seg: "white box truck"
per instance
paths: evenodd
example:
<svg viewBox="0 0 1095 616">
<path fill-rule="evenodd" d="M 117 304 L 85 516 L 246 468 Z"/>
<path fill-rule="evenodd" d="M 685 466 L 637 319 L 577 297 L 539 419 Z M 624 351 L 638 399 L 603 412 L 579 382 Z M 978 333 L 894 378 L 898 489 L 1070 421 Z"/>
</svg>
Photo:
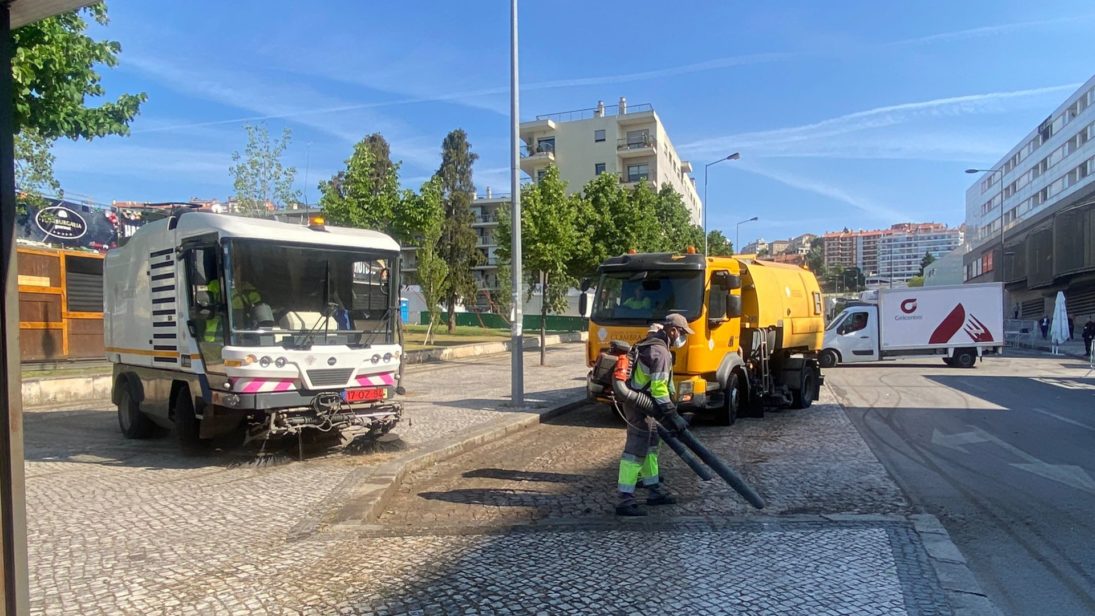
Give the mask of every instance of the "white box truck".
<svg viewBox="0 0 1095 616">
<path fill-rule="evenodd" d="M 974 366 L 978 358 L 987 353 L 998 353 L 1004 345 L 1002 284 L 997 283 L 877 290 L 877 299 L 857 302 L 847 306 L 826 328 L 823 347 L 819 360 L 823 368 L 839 364 L 877 361 L 884 358 L 913 355 L 939 355 L 947 365 L 967 368 Z"/>
<path fill-rule="evenodd" d="M 113 394 L 121 430 L 128 439 L 152 436 L 157 426 L 175 429 L 182 444 L 189 445 L 244 427 L 246 441 L 311 431 L 336 432 L 349 437 L 387 434 L 402 416 L 402 406 L 393 396 L 403 391 L 399 384 L 402 348 L 398 341 L 398 281 L 400 248 L 392 238 L 374 231 L 329 227 L 317 216 L 307 226 L 179 209 L 169 217 L 147 224 L 105 258 L 105 353 L 113 365 Z"/>
</svg>

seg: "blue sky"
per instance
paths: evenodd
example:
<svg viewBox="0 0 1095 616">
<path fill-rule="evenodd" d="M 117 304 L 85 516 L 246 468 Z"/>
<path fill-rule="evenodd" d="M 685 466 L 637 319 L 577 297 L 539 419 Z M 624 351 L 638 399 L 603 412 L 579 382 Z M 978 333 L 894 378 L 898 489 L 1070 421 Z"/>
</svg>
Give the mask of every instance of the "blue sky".
<svg viewBox="0 0 1095 616">
<path fill-rule="evenodd" d="M 742 242 L 833 230 L 884 226 L 901 221 L 962 222 L 968 166 L 990 166 L 1095 71 L 1095 6 L 1088 1 L 1063 2 L 722 2 L 524 0 L 521 10 L 522 119 L 627 98 L 631 104 L 653 103 L 683 158 L 693 161 L 702 191 L 702 164 L 739 150 L 743 159 L 710 168 L 709 224 L 733 237 L 734 222 L 756 215 L 761 220 L 742 227 Z M 103 72 L 108 93 L 146 91 L 149 98 L 128 137 L 56 144 L 56 173 L 69 194 L 99 201 L 225 198 L 231 194 L 230 157 L 245 145 L 244 123 L 263 121 L 273 134 L 288 126 L 294 136 L 286 161 L 298 168 L 297 184 L 313 204 L 319 198 L 316 183 L 337 171 L 361 136 L 379 130 L 391 143 L 405 185 L 416 187 L 438 167 L 441 139 L 454 127 L 466 129 L 478 159 L 476 186 L 508 193 L 508 2 L 501 0 L 391 2 L 188 1 L 112 0 L 109 4 L 111 25 L 94 33 L 122 43 L 119 67 Z"/>
</svg>

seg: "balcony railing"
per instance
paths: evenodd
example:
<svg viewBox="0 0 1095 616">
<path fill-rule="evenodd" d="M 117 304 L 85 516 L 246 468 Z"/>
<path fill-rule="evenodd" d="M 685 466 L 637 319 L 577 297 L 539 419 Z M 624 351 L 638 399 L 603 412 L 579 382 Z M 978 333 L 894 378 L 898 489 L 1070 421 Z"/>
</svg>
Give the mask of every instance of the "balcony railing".
<svg viewBox="0 0 1095 616">
<path fill-rule="evenodd" d="M 554 146 L 543 145 L 541 146 L 523 146 L 521 149 L 521 154 L 522 158 L 528 158 L 538 156 L 554 157 Z"/>
<path fill-rule="evenodd" d="M 598 107 L 593 108 L 582 109 L 546 114 L 536 116 L 536 120 L 573 121 L 589 119 L 597 116 Z M 654 111 L 652 105 L 648 103 L 628 105 L 624 114 L 620 114 L 618 105 L 605 105 L 603 109 L 605 117 L 611 116 L 624 115 L 648 112 Z"/>
<path fill-rule="evenodd" d="M 645 136 L 639 139 L 629 138 L 621 138 L 617 140 L 617 147 L 618 151 L 623 151 L 643 149 L 652 148 L 656 147 L 656 139 L 649 136 Z"/>
</svg>

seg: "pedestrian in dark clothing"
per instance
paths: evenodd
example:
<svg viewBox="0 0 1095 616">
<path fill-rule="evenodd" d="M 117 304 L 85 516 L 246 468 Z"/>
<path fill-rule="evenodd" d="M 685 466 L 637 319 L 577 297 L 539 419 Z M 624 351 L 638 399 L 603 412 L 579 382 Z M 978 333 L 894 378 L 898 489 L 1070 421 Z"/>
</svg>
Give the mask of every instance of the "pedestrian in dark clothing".
<svg viewBox="0 0 1095 616">
<path fill-rule="evenodd" d="M 1071 314 L 1067 316 L 1067 323 L 1069 338 L 1070 341 L 1074 339 L 1074 318 Z"/>
<path fill-rule="evenodd" d="M 1048 336 L 1049 325 L 1050 325 L 1048 317 L 1044 315 L 1040 321 L 1039 325 L 1044 341 Z"/>
<path fill-rule="evenodd" d="M 1082 336 L 1085 348 L 1085 356 L 1091 357 L 1093 341 L 1095 341 L 1095 322 L 1089 316 L 1089 318 L 1082 331 Z"/>
</svg>

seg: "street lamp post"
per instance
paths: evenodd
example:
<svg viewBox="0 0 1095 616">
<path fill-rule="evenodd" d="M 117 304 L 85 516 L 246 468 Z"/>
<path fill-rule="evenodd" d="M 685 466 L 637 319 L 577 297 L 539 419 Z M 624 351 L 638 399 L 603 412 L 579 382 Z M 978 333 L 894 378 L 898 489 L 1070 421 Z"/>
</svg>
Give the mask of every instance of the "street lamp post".
<svg viewBox="0 0 1095 616">
<path fill-rule="evenodd" d="M 707 197 L 708 177 L 708 169 L 713 165 L 726 161 L 740 159 L 740 153 L 735 152 L 727 156 L 706 164 L 704 168 L 704 179 L 703 214 L 704 253 L 705 259 L 708 255 L 708 239 L 707 216 L 707 211 L 709 206 Z"/>
<path fill-rule="evenodd" d="M 518 0 L 511 0 L 511 45 L 510 49 L 511 71 L 510 97 L 511 109 L 511 197 L 512 209 L 511 226 L 512 314 L 511 331 L 511 404 L 518 409 L 524 407 L 523 354 L 523 299 L 522 284 L 523 280 L 522 259 L 520 161 L 518 45 Z"/>
<path fill-rule="evenodd" d="M 740 243 L 740 225 L 745 223 L 757 221 L 759 217 L 755 216 L 754 217 L 741 221 L 736 224 L 736 228 L 735 243 L 734 247 L 735 251 L 740 254 L 741 250 Z"/>
</svg>

